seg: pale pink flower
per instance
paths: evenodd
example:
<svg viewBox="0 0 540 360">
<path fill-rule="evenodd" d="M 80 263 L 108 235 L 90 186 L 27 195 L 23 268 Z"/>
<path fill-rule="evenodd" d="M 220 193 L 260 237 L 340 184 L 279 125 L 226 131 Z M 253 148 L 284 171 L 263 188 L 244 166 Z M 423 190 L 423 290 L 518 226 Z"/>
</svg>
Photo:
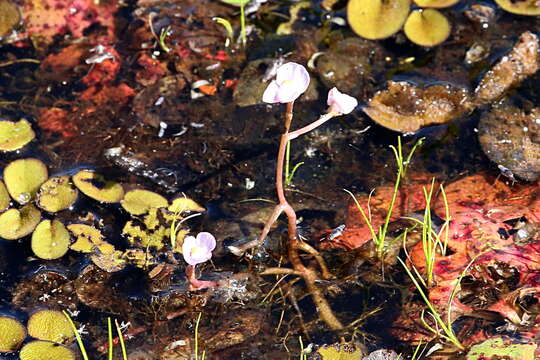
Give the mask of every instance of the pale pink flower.
<svg viewBox="0 0 540 360">
<path fill-rule="evenodd" d="M 192 236 L 186 236 L 183 243 L 182 248 L 182 252 L 185 260 L 189 265 L 194 265 L 208 261 L 212 256 L 212 252 L 216 246 L 216 241 L 213 235 L 207 232 L 202 232 L 198 234 L 196 238 Z"/>
<path fill-rule="evenodd" d="M 356 98 L 340 92 L 336 87 L 335 87 L 330 90 L 328 94 L 327 103 L 329 106 L 328 112 L 333 112 L 343 114 L 349 114 L 355 109 L 358 104 L 358 102 Z"/>
<path fill-rule="evenodd" d="M 271 81 L 267 87 L 263 95 L 262 100 L 267 103 L 287 103 L 292 102 L 298 98 L 301 94 L 305 92 L 309 85 L 310 81 L 309 73 L 307 71 L 304 66 L 293 62 L 289 62 L 279 67 L 276 72 L 276 79 Z"/>
</svg>

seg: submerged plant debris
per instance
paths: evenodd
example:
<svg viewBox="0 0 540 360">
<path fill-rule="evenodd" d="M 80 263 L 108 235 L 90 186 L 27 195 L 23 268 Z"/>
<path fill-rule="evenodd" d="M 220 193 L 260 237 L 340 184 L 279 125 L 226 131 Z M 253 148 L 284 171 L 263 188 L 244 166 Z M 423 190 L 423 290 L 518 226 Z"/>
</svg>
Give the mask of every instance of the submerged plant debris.
<svg viewBox="0 0 540 360">
<path fill-rule="evenodd" d="M 538 37 L 540 6 L 539 1 L 379 0 L 318 1 L 244 0 L 0 0 L 0 358 L 8 360 L 80 359 L 85 348 L 91 359 L 109 359 L 110 344 L 117 359 L 359 359 L 532 360 L 540 358 L 540 52 Z"/>
</svg>

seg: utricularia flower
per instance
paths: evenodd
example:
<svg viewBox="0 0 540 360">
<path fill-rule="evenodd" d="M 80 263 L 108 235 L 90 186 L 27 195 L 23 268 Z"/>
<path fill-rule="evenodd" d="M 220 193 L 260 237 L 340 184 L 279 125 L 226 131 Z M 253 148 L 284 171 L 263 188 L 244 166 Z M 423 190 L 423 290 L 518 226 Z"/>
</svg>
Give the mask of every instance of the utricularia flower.
<svg viewBox="0 0 540 360">
<path fill-rule="evenodd" d="M 358 102 L 356 98 L 340 92 L 337 88 L 333 87 L 328 94 L 327 103 L 329 106 L 328 112 L 332 112 L 342 114 L 349 114 L 355 109 L 358 104 Z"/>
<path fill-rule="evenodd" d="M 212 256 L 212 252 L 216 246 L 216 241 L 213 235 L 207 232 L 200 232 L 197 237 L 191 236 L 186 236 L 183 243 L 182 248 L 182 252 L 185 260 L 189 265 L 194 265 L 208 261 Z"/>
<path fill-rule="evenodd" d="M 301 94 L 305 92 L 309 85 L 310 81 L 309 73 L 307 71 L 304 66 L 293 62 L 289 62 L 279 67 L 276 72 L 276 78 L 270 82 L 263 95 L 262 100 L 267 103 L 287 103 L 295 101 Z"/>
</svg>

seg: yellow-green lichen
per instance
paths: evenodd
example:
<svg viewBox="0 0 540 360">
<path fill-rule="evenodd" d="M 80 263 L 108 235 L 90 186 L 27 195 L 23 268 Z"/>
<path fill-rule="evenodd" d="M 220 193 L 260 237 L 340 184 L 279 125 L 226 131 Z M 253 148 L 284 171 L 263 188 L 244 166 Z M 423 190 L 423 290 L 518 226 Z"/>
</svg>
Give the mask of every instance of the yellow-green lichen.
<svg viewBox="0 0 540 360">
<path fill-rule="evenodd" d="M 36 228 L 32 234 L 31 247 L 35 255 L 39 258 L 49 260 L 58 259 L 67 253 L 70 242 L 70 236 L 65 226 L 59 220 L 43 220 Z"/>
</svg>

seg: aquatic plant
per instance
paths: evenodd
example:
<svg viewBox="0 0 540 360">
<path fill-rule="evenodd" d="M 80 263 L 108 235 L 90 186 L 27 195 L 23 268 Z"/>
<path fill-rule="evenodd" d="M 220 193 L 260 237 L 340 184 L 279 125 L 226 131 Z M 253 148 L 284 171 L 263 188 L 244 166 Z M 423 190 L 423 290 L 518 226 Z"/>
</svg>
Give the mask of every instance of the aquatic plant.
<svg viewBox="0 0 540 360">
<path fill-rule="evenodd" d="M 75 185 L 82 193 L 95 200 L 106 203 L 113 203 L 120 202 L 124 196 L 124 191 L 122 185 L 113 181 L 107 180 L 101 175 L 95 172 L 88 170 L 82 170 L 75 174 L 72 178 Z"/>
<path fill-rule="evenodd" d="M 73 351 L 69 348 L 63 345 L 53 342 L 40 340 L 37 340 L 26 343 L 20 351 L 19 356 L 21 360 L 76 360 L 76 357 Z"/>
<path fill-rule="evenodd" d="M 326 279 L 331 276 L 320 254 L 313 248 L 298 237 L 296 212 L 286 199 L 284 189 L 284 166 L 286 149 L 288 142 L 302 135 L 307 133 L 335 117 L 346 114 L 340 111 L 353 111 L 352 100 L 340 95 L 334 90 L 328 101 L 332 106 L 315 121 L 299 129 L 292 131 L 290 130 L 293 117 L 293 110 L 294 102 L 307 88 L 309 84 L 309 75 L 307 71 L 302 65 L 295 63 L 286 63 L 278 68 L 276 79 L 269 84 L 263 95 L 263 101 L 270 103 L 286 103 L 286 109 L 284 118 L 285 130 L 280 139 L 276 169 L 276 187 L 279 203 L 267 221 L 261 234 L 257 239 L 240 245 L 228 246 L 229 251 L 237 255 L 241 255 L 247 250 L 263 243 L 271 228 L 281 214 L 285 213 L 288 220 L 288 258 L 293 268 L 269 268 L 262 272 L 263 275 L 288 274 L 298 275 L 304 280 L 311 295 L 321 318 L 331 328 L 336 330 L 344 327 L 334 314 L 317 283 L 321 276 Z M 299 251 L 304 251 L 313 256 L 319 266 L 319 270 L 305 265 L 300 257 Z"/>
<path fill-rule="evenodd" d="M 50 260 L 59 258 L 67 253 L 70 243 L 70 235 L 63 223 L 57 220 L 50 220 L 46 219 L 39 223 L 32 234 L 31 247 L 35 255 L 42 259 Z"/>
<path fill-rule="evenodd" d="M 429 47 L 434 46 L 443 42 L 447 39 L 450 34 L 451 28 L 450 24 L 446 17 L 439 11 L 434 9 L 418 9 L 411 12 L 404 25 L 404 32 L 408 39 L 417 45 Z"/>
<path fill-rule="evenodd" d="M 8 240 L 17 240 L 32 233 L 40 221 L 41 215 L 40 211 L 32 204 L 27 204 L 19 209 L 12 208 L 0 214 L 0 238 Z"/>
<path fill-rule="evenodd" d="M 411 0 L 350 0 L 347 7 L 347 17 L 350 25 L 354 32 L 363 37 L 370 40 L 383 39 L 392 36 L 400 30 L 404 23 L 410 10 Z"/>
<path fill-rule="evenodd" d="M 240 38 L 243 45 L 244 46 L 246 45 L 247 39 L 246 27 L 246 23 L 245 6 L 252 0 L 221 0 L 222 2 L 240 7 L 240 23 L 241 27 Z"/>
<path fill-rule="evenodd" d="M 0 318 L 0 353 L 5 352 L 10 352 L 14 351 L 19 348 L 22 343 L 26 337 L 26 330 L 22 323 L 13 317 L 2 315 Z"/>
<path fill-rule="evenodd" d="M 397 172 L 391 200 L 387 210 L 387 214 L 382 225 L 376 230 L 372 223 L 370 207 L 371 193 L 368 199 L 368 215 L 364 210 L 355 196 L 350 191 L 345 190 L 352 198 L 371 233 L 373 241 L 375 245 L 378 258 L 382 260 L 384 257 L 386 239 L 388 228 L 392 215 L 401 183 L 406 176 L 407 168 L 418 146 L 422 145 L 424 138 L 419 139 L 415 144 L 406 158 L 404 159 L 401 141 L 401 137 L 398 137 L 398 141 L 397 148 L 392 145 L 390 147 L 394 154 L 397 167 Z"/>
<path fill-rule="evenodd" d="M 418 45 L 429 47 L 439 44 L 446 40 L 450 33 L 450 24 L 444 15 L 434 8 L 442 8 L 452 6 L 460 0 L 415 0 L 415 4 L 427 9 L 417 9 L 410 12 L 411 0 L 350 0 L 347 7 L 347 16 L 349 24 L 355 33 L 367 39 L 374 40 L 383 39 L 392 36 L 404 26 L 404 32 L 408 39 Z"/>
<path fill-rule="evenodd" d="M 62 312 L 48 309 L 45 309 L 34 312 L 29 318 L 27 326 L 29 335 L 37 339 L 42 340 L 50 341 L 58 343 L 71 343 L 74 337 L 71 333 L 71 328 L 69 323 Z"/>
<path fill-rule="evenodd" d="M 150 209 L 157 208 L 163 208 L 168 206 L 168 201 L 162 196 L 154 192 L 146 190 L 140 189 L 135 189 L 125 193 L 124 198 L 120 202 L 123 208 L 132 215 L 142 215 L 148 213 Z"/>
<path fill-rule="evenodd" d="M 2 212 L 8 208 L 11 200 L 9 194 L 5 185 L 3 181 L 1 179 L 0 182 L 0 212 Z"/>
<path fill-rule="evenodd" d="M 23 205 L 28 203 L 35 197 L 38 190 L 43 183 L 47 180 L 48 176 L 47 168 L 43 162 L 37 159 L 31 158 L 13 160 L 5 167 L 3 172 L 4 176 L 4 181 L 7 189 L 12 198 L 20 204 Z"/>
<path fill-rule="evenodd" d="M 200 358 L 199 357 L 199 352 L 198 347 L 199 349 L 199 328 L 200 320 L 202 315 L 201 311 L 198 316 L 195 324 L 194 337 L 194 344 L 195 360 L 205 360 L 206 356 L 206 353 L 207 352 L 203 351 Z"/>
<path fill-rule="evenodd" d="M 211 281 L 201 281 L 196 278 L 195 269 L 196 265 L 208 261 L 212 256 L 212 252 L 216 246 L 216 241 L 214 236 L 207 232 L 200 232 L 197 237 L 189 236 L 185 236 L 182 246 L 182 254 L 185 261 L 189 264 L 186 268 L 186 274 L 189 281 L 191 289 L 201 289 L 216 286 L 218 283 Z"/>
<path fill-rule="evenodd" d="M 70 176 L 62 176 L 50 177 L 46 182 L 41 185 L 37 194 L 36 204 L 42 209 L 48 212 L 53 213 L 61 211 L 69 208 L 76 202 L 78 195 L 78 190 L 73 185 L 69 177 Z"/>
<path fill-rule="evenodd" d="M 540 6 L 537 0 L 523 0 L 519 1 L 511 0 L 494 0 L 498 5 L 506 11 L 516 14 L 521 15 L 530 15 L 528 16 L 540 15 Z"/>
<path fill-rule="evenodd" d="M 76 339 L 83 358 L 85 360 L 89 360 L 88 354 L 85 347 L 79 332 L 73 321 L 70 316 L 66 311 L 63 311 L 63 314 L 69 323 L 72 330 Z M 115 320 L 115 326 L 118 336 L 118 341 L 120 345 L 122 353 L 122 360 L 128 360 L 127 352 L 121 328 L 116 319 Z M 112 327 L 110 318 L 107 318 L 108 338 L 108 360 L 113 360 L 113 343 L 114 345 Z"/>
<path fill-rule="evenodd" d="M 5 152 L 14 151 L 22 148 L 35 138 L 35 133 L 32 129 L 31 124 L 26 119 L 22 119 L 17 122 L 15 122 L 4 120 L 0 120 L 0 150 Z"/>
</svg>

